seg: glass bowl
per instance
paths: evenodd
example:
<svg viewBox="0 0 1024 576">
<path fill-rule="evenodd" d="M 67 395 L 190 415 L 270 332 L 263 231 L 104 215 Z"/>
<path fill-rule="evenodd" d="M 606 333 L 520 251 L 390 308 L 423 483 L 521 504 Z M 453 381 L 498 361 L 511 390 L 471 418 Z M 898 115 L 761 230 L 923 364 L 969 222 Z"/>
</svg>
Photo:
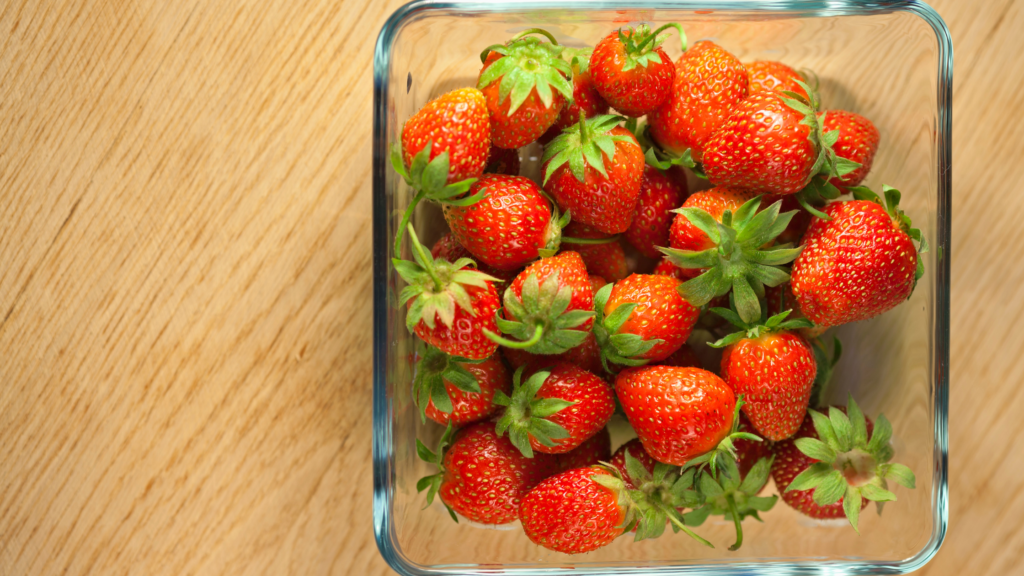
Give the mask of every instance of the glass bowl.
<svg viewBox="0 0 1024 576">
<path fill-rule="evenodd" d="M 438 2 L 420 0 L 402 7 L 384 24 L 375 49 L 374 101 L 374 525 L 377 544 L 385 560 L 401 574 L 576 574 L 661 573 L 827 574 L 906 573 L 923 565 L 939 550 L 947 524 L 947 418 L 949 318 L 951 38 L 941 18 L 927 5 L 914 1 L 628 2 L 579 1 L 529 2 Z M 456 88 L 475 85 L 482 49 L 530 27 L 543 27 L 568 46 L 594 43 L 614 28 L 643 21 L 652 24 L 679 22 L 692 43 L 710 38 L 745 62 L 757 59 L 778 60 L 817 73 L 824 108 L 851 110 L 872 119 L 881 133 L 881 144 L 866 184 L 878 191 L 886 183 L 903 191 L 903 206 L 933 247 L 924 257 L 927 271 L 910 300 L 878 318 L 834 329 L 845 345 L 828 400 L 843 403 L 851 391 L 869 417 L 883 411 L 893 424 L 896 460 L 910 466 L 917 476 L 916 490 L 895 489 L 899 501 L 889 504 L 880 518 L 871 507 L 861 515 L 860 536 L 843 520 L 814 522 L 780 502 L 758 522 L 746 520 L 744 546 L 736 553 L 726 550 L 733 537 L 731 522 L 709 520 L 698 531 L 717 546 L 709 550 L 679 533 L 637 543 L 627 536 L 592 553 L 572 557 L 533 545 L 516 525 L 500 529 L 453 522 L 438 503 L 428 509 L 414 485 L 430 469 L 416 457 L 416 437 L 430 445 L 442 432 L 434 423 L 421 424 L 411 397 L 414 338 L 404 327 L 404 312 L 397 305 L 398 277 L 391 266 L 389 248 L 412 194 L 388 164 L 389 145 L 398 140 L 403 122 L 431 98 Z M 443 234 L 443 220 L 437 207 L 422 205 L 414 221 L 425 245 Z M 536 166 L 536 148 L 524 152 L 524 171 Z M 678 41 L 671 38 L 664 45 L 674 61 L 680 55 Z M 771 482 L 764 493 L 778 493 Z"/>
</svg>

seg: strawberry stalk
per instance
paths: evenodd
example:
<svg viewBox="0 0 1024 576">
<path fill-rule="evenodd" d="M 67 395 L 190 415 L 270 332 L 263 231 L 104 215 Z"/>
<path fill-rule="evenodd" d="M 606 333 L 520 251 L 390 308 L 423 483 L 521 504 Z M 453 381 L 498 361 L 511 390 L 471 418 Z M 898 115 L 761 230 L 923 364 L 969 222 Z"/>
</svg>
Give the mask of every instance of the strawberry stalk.
<svg viewBox="0 0 1024 576">
<path fill-rule="evenodd" d="M 761 522 L 758 512 L 765 512 L 771 509 L 777 501 L 778 496 L 766 497 L 757 496 L 767 482 L 773 458 L 761 458 L 744 477 L 740 473 L 734 458 L 724 458 L 717 473 L 709 473 L 706 469 L 698 472 L 699 476 L 695 482 L 703 503 L 684 516 L 686 523 L 692 526 L 699 526 L 711 515 L 722 516 L 733 521 L 737 539 L 728 550 L 735 551 L 742 547 L 743 539 L 742 520 L 751 516 Z"/>
<path fill-rule="evenodd" d="M 645 24 L 638 26 L 632 35 L 628 36 L 622 33 L 621 28 L 618 34 L 619 40 L 625 48 L 626 61 L 622 68 L 623 72 L 633 69 L 638 65 L 646 68 L 649 61 L 661 63 L 661 56 L 654 50 L 664 42 L 665 37 L 658 37 L 661 33 L 670 28 L 676 29 L 680 37 L 682 51 L 685 52 L 687 48 L 687 37 L 682 27 L 676 23 L 667 23 L 651 33 L 650 27 Z"/>
<path fill-rule="evenodd" d="M 758 322 L 749 323 L 744 321 L 733 309 L 719 308 L 710 308 L 710 311 L 718 315 L 741 330 L 728 335 L 709 345 L 714 348 L 722 348 L 733 344 L 743 339 L 756 339 L 773 332 L 796 330 L 802 328 L 811 328 L 815 326 L 813 322 L 805 318 L 786 320 L 793 310 L 787 310 L 766 319 L 766 310 L 762 309 L 761 318 Z"/>
</svg>

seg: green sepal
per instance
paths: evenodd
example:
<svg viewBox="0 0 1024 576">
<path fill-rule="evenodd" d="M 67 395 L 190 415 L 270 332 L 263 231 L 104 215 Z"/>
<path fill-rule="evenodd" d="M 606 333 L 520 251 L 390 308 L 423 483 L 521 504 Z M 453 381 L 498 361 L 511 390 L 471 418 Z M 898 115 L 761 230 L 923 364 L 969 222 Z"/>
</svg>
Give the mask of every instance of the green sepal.
<svg viewBox="0 0 1024 576">
<path fill-rule="evenodd" d="M 629 142 L 635 140 L 627 135 L 612 135 L 611 132 L 624 118 L 620 116 L 608 115 L 600 115 L 588 119 L 581 110 L 579 122 L 565 130 L 545 147 L 542 162 L 546 164 L 543 181 L 545 185 L 554 171 L 567 163 L 576 179 L 581 182 L 585 182 L 585 171 L 588 166 L 606 177 L 605 158 L 611 163 L 614 159 L 616 142 L 623 141 Z"/>
<path fill-rule="evenodd" d="M 514 348 L 520 348 L 535 354 L 560 354 L 581 344 L 586 338 L 589 332 L 578 328 L 594 317 L 594 312 L 583 310 L 568 310 L 572 295 L 572 288 L 559 284 L 559 274 L 555 270 L 540 284 L 536 274 L 530 274 L 523 283 L 521 295 L 517 297 L 511 287 L 505 290 L 503 301 L 505 312 L 511 316 L 511 320 L 496 316 L 497 325 L 501 332 L 516 340 L 510 340 L 493 333 L 485 331 L 487 337 L 501 345 Z"/>
<path fill-rule="evenodd" d="M 513 115 L 535 89 L 543 104 L 549 108 L 553 105 L 554 91 L 561 93 L 566 100 L 572 99 L 573 89 L 567 78 L 572 76 L 572 70 L 569 64 L 561 58 L 564 47 L 557 44 L 549 33 L 538 29 L 533 29 L 520 34 L 505 46 L 490 46 L 481 55 L 484 62 L 491 51 L 504 55 L 482 72 L 476 87 L 481 90 L 495 82 L 499 82 L 499 105 L 511 97 L 508 115 Z M 523 36 L 524 33 L 540 33 L 552 41 L 546 42 L 534 36 Z"/>
<path fill-rule="evenodd" d="M 698 506 L 702 503 L 695 487 L 693 471 L 681 473 L 678 467 L 662 463 L 657 463 L 652 474 L 627 450 L 625 454 L 625 462 L 626 472 L 636 489 L 629 491 L 629 499 L 636 512 L 637 529 L 634 537 L 635 541 L 659 537 L 664 531 L 666 522 L 671 523 L 675 532 L 682 531 L 699 542 L 713 548 L 710 542 L 696 534 L 688 527 L 683 515 L 677 509 Z"/>
<path fill-rule="evenodd" d="M 756 339 L 771 333 L 797 330 L 797 329 L 814 327 L 814 323 L 805 318 L 786 320 L 793 310 L 786 310 L 769 318 L 765 317 L 767 312 L 766 307 L 761 310 L 759 321 L 751 323 L 744 322 L 741 316 L 734 310 L 715 307 L 709 310 L 720 316 L 741 330 L 740 331 L 732 333 L 708 345 L 714 348 L 721 348 L 735 343 L 743 339 Z"/>
<path fill-rule="evenodd" d="M 756 462 L 745 477 L 741 477 L 735 458 L 727 453 L 722 455 L 716 472 L 712 472 L 710 468 L 697 470 L 698 477 L 696 482 L 703 505 L 684 517 L 688 524 L 699 525 L 710 515 L 717 515 L 734 522 L 736 533 L 736 541 L 729 550 L 736 550 L 742 545 L 743 535 L 741 521 L 751 516 L 760 521 L 758 513 L 770 510 L 775 505 L 778 496 L 762 497 L 757 496 L 768 481 L 773 457 L 763 458 Z"/>
<path fill-rule="evenodd" d="M 418 438 L 416 442 L 417 454 L 420 459 L 437 467 L 438 473 L 420 478 L 416 486 L 418 493 L 427 490 L 425 509 L 433 503 L 434 497 L 438 494 L 444 475 L 443 459 L 445 450 L 452 440 L 455 429 L 450 421 L 439 441 L 436 452 L 430 450 Z M 453 521 L 458 523 L 458 519 L 453 509 L 445 502 L 444 504 Z"/>
<path fill-rule="evenodd" d="M 604 311 L 614 284 L 606 284 L 594 295 L 595 317 L 592 331 L 601 350 L 602 364 L 606 371 L 612 373 L 609 362 L 627 366 L 642 366 L 650 361 L 641 357 L 663 341 L 661 339 L 645 340 L 636 334 L 620 332 L 621 327 L 630 317 L 638 303 L 628 303 L 622 304 L 606 317 Z"/>
<path fill-rule="evenodd" d="M 432 399 L 436 410 L 448 414 L 452 412 L 453 406 L 445 385 L 445 380 L 464 392 L 481 393 L 479 385 L 475 376 L 465 368 L 463 364 L 480 362 L 449 355 L 434 347 L 428 345 L 423 357 L 417 364 L 413 381 L 413 399 L 420 411 L 421 421 L 426 422 L 426 410 Z"/>
<path fill-rule="evenodd" d="M 635 29 L 630 28 L 630 34 L 625 34 L 621 28 L 618 32 L 618 39 L 624 48 L 624 62 L 622 68 L 623 73 L 639 66 L 646 68 L 649 62 L 661 62 L 661 58 L 656 49 L 664 42 L 664 37 L 658 36 L 664 31 L 670 28 L 675 28 L 680 36 L 683 51 L 685 52 L 687 43 L 686 36 L 681 26 L 675 23 L 669 23 L 652 32 L 649 26 L 642 24 Z"/>
<path fill-rule="evenodd" d="M 569 437 L 569 432 L 563 427 L 548 420 L 547 418 L 576 403 L 557 399 L 537 398 L 536 395 L 550 375 L 549 371 L 543 370 L 535 373 L 523 384 L 522 377 L 526 366 L 521 366 L 514 374 L 511 398 L 499 391 L 495 393 L 495 403 L 506 407 L 505 412 L 496 424 L 495 431 L 498 436 L 503 436 L 507 430 L 511 442 L 525 457 L 532 458 L 534 453 L 531 444 L 531 439 L 543 446 L 554 447 L 557 440 Z"/>
</svg>

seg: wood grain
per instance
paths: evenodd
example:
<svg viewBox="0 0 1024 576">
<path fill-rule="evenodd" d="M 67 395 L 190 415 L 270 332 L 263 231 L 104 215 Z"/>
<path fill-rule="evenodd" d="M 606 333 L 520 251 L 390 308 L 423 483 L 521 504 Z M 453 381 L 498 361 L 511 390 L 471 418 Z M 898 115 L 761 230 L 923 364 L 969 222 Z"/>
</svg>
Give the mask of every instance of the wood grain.
<svg viewBox="0 0 1024 576">
<path fill-rule="evenodd" d="M 370 466 L 370 152 L 372 47 L 378 30 L 401 2 L 245 0 L 7 0 L 0 13 L 0 574 L 390 574 L 372 542 Z M 946 544 L 924 575 L 1020 573 L 1016 550 L 1024 546 L 1024 483 L 1017 415 L 1024 406 L 1021 365 L 1024 267 L 1016 261 L 1013 237 L 1024 214 L 1019 142 L 1024 141 L 1024 69 L 1016 36 L 1024 27 L 1022 2 L 936 0 L 933 5 L 950 25 L 957 55 L 954 96 L 953 356 L 951 366 L 951 524 Z"/>
</svg>

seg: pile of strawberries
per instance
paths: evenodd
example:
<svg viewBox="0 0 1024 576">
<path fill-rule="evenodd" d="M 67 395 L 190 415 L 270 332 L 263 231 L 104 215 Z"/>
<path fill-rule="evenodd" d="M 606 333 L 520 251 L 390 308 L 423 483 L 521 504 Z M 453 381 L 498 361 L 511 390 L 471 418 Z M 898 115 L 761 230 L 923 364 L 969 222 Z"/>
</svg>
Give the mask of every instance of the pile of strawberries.
<svg viewBox="0 0 1024 576">
<path fill-rule="evenodd" d="M 712 546 L 692 530 L 712 514 L 735 522 L 737 549 L 742 542 L 741 520 L 770 510 L 779 496 L 759 496 L 771 475 L 784 502 L 811 518 L 847 517 L 855 530 L 863 506 L 895 500 L 888 480 L 913 489 L 915 476 L 906 466 L 892 463 L 891 426 L 884 416 L 869 420 L 850 397 L 846 406 L 819 406 L 841 349 L 820 340 L 826 328 L 873 318 L 908 299 L 922 273 L 924 239 L 899 207 L 900 192 L 884 186 L 884 200 L 860 184 L 870 169 L 880 134 L 869 120 L 849 111 L 821 110 L 813 76 L 778 62 L 743 62 L 708 40 L 687 47 L 682 28 L 672 23 L 653 31 L 647 25 L 613 31 L 590 49 L 567 49 L 545 30 L 532 29 L 482 51 L 478 85 L 441 95 L 408 119 L 392 154 L 393 166 L 415 193 L 395 241 L 394 267 L 406 284 L 400 295 L 408 326 L 424 343 L 415 372 L 413 396 L 423 418 L 447 427 L 434 451 L 418 441 L 419 456 L 439 469 L 418 483 L 430 504 L 438 495 L 453 517 L 486 524 L 520 523 L 532 542 L 567 554 L 589 552 L 631 531 L 637 540 L 661 536 L 668 526 Z M 449 231 L 427 250 L 409 222 L 423 200 L 440 203 Z M 543 147 L 541 174 L 535 180 L 521 175 L 518 149 L 536 142 Z M 619 413 L 638 436 L 613 452 L 606 424 Z M 683 43 L 683 55 L 674 63 L 660 45 L 675 30 Z M 687 173 L 710 184 L 690 194 Z M 398 259 L 407 236 L 413 260 Z"/>
</svg>

